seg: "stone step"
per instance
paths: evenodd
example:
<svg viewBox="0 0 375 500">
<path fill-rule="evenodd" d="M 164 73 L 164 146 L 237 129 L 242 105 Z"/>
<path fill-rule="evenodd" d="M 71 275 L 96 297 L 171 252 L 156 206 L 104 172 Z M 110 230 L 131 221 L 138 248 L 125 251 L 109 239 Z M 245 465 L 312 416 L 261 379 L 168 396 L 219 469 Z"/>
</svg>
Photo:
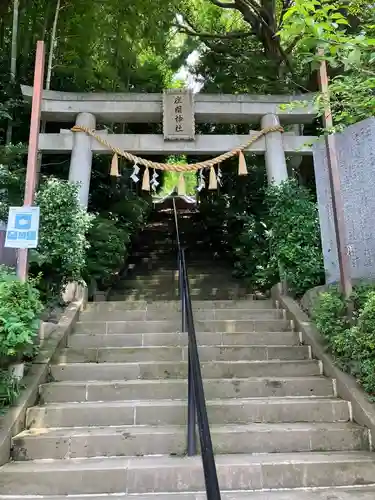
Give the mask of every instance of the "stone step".
<svg viewBox="0 0 375 500">
<path fill-rule="evenodd" d="M 222 500 L 374 500 L 375 496 L 375 484 L 368 486 L 341 487 L 331 488 L 300 488 L 277 490 L 253 491 L 239 491 L 233 492 L 221 491 L 221 496 Z M 206 494 L 202 492 L 192 493 L 194 492 L 180 493 L 149 493 L 145 495 L 141 495 L 137 494 L 136 500 L 206 500 Z M 69 500 L 134 500 L 134 495 L 122 494 L 100 495 L 85 495 L 84 499 L 80 496 L 69 496 Z M 0 500 L 32 500 L 40 500 L 40 497 L 32 496 L 13 496 L 11 497 L 0 494 Z M 66 496 L 44 496 L 42 500 L 67 500 Z"/>
<path fill-rule="evenodd" d="M 138 290 L 131 289 L 123 291 L 117 290 L 112 290 L 109 297 L 111 301 L 120 301 L 122 302 L 131 300 L 160 301 L 162 300 L 167 301 L 174 301 L 179 299 L 179 292 L 177 289 L 169 291 L 169 290 L 162 293 L 157 290 Z M 233 291 L 223 289 L 213 290 L 215 289 L 207 290 L 202 290 L 198 288 L 193 288 L 190 290 L 192 299 L 197 300 L 248 300 L 252 295 L 241 290 Z"/>
<path fill-rule="evenodd" d="M 150 277 L 163 277 L 178 276 L 177 253 L 173 250 L 167 249 L 168 255 L 164 254 L 161 247 L 155 252 L 148 249 L 137 252 L 137 255 L 130 255 L 132 273 L 132 277 L 136 279 L 143 276 Z M 187 266 L 188 278 L 202 277 L 203 278 L 215 276 L 225 276 L 232 280 L 239 281 L 233 274 L 234 269 L 230 262 L 223 263 L 216 260 L 208 262 L 206 257 L 203 260 L 202 249 L 198 249 L 195 253 L 185 254 L 185 258 Z M 153 269 L 148 270 L 145 265 L 151 261 L 154 263 Z"/>
<path fill-rule="evenodd" d="M 78 363 L 114 363 L 118 362 L 120 363 L 150 361 L 183 361 L 188 359 L 188 347 L 168 346 L 145 346 L 141 347 L 112 347 L 90 348 L 68 348 L 62 349 L 56 359 L 57 362 Z M 281 345 L 265 345 L 253 346 L 249 345 L 209 346 L 199 345 L 199 357 L 201 362 L 208 361 L 263 361 L 271 359 L 282 360 L 298 360 L 311 358 L 311 350 L 310 346 L 303 345 L 299 346 Z"/>
<path fill-rule="evenodd" d="M 181 311 L 181 300 L 175 300 L 173 301 L 127 301 L 123 303 L 116 301 L 101 302 L 88 304 L 85 310 L 82 314 L 85 316 L 92 313 L 97 313 L 108 314 L 112 312 L 124 311 L 141 310 L 148 312 L 153 312 L 162 310 L 170 312 Z M 232 309 L 241 310 L 247 310 L 274 309 L 272 300 L 268 299 L 255 299 L 253 295 L 247 300 L 226 300 L 218 301 L 216 300 L 192 301 L 193 312 L 197 312 L 203 310 L 227 310 L 231 311 Z M 101 321 L 107 321 L 104 317 Z"/>
<path fill-rule="evenodd" d="M 137 321 L 158 320 L 181 321 L 181 313 L 178 309 L 172 310 L 168 309 L 150 310 L 145 309 L 141 310 L 112 310 L 104 311 L 102 307 L 102 311 L 84 311 L 80 316 L 80 322 L 111 321 Z M 283 319 L 283 311 L 278 309 L 202 309 L 194 312 L 194 321 L 213 320 L 254 320 L 258 319 L 262 320 Z"/>
<path fill-rule="evenodd" d="M 170 400 L 144 400 L 140 401 L 117 401 L 61 403 L 52 404 L 28 408 L 26 429 L 33 428 L 136 425 L 182 425 L 186 424 L 187 405 L 186 401 Z M 336 399 L 310 397 L 308 398 L 262 398 L 207 400 L 207 408 L 209 420 L 212 425 L 260 423 L 305 422 L 347 422 L 350 418 L 350 410 L 348 402 Z"/>
<path fill-rule="evenodd" d="M 29 461 L 8 463 L 0 469 L 0 481 L 3 495 L 65 495 L 122 493 L 135 494 L 170 492 L 204 491 L 204 478 L 201 457 L 162 457 L 142 457 L 126 458 L 122 457 L 40 461 Z M 258 490 L 270 488 L 328 487 L 355 485 L 360 481 L 363 485 L 372 484 L 375 476 L 375 463 L 373 454 L 364 452 L 343 452 L 313 453 L 282 453 L 258 455 L 216 455 L 216 463 L 220 487 L 224 490 Z"/>
<path fill-rule="evenodd" d="M 168 280 L 173 281 L 178 280 L 179 274 L 178 269 L 171 269 L 163 271 L 156 271 L 145 274 L 139 274 L 137 269 L 135 268 L 133 273 L 129 274 L 125 281 L 129 280 L 137 282 L 147 282 L 149 281 L 158 283 L 160 281 L 164 281 Z M 193 280 L 205 281 L 208 280 L 215 279 L 219 276 L 222 276 L 230 280 L 233 279 L 232 273 L 230 269 L 217 269 L 213 271 L 209 269 L 203 273 L 201 268 L 196 270 L 189 268 L 189 279 L 190 283 L 194 282 Z"/>
<path fill-rule="evenodd" d="M 136 242 L 136 248 L 133 249 L 132 256 L 149 249 L 152 253 L 164 248 L 172 248 L 177 254 L 177 242 L 174 233 L 171 238 L 171 231 L 175 232 L 171 225 L 164 225 L 162 228 L 154 229 L 150 231 L 147 230 L 142 232 Z"/>
<path fill-rule="evenodd" d="M 144 247 L 132 252 L 132 259 L 152 259 L 163 262 L 168 261 L 174 260 L 174 257 L 177 261 L 177 244 L 162 244 L 156 245 L 156 249 L 154 246 L 154 241 L 152 241 L 152 246 L 148 244 L 150 242 L 145 242 L 141 243 Z M 187 266 L 189 269 L 189 262 L 195 263 L 201 263 L 202 253 L 202 244 L 200 248 L 192 248 L 188 251 L 185 252 L 187 262 Z M 207 255 L 206 253 L 204 260 L 207 261 Z"/>
<path fill-rule="evenodd" d="M 222 283 L 198 283 L 190 285 L 190 295 L 193 297 L 206 294 L 208 298 L 225 295 L 230 297 L 243 296 L 249 293 L 249 292 L 244 286 L 228 284 L 227 279 Z M 155 297 L 162 296 L 167 294 L 172 295 L 181 293 L 178 282 L 148 284 L 141 282 L 133 284 L 127 281 L 122 281 L 116 285 L 116 291 L 120 291 L 126 293 L 151 294 L 155 294 Z"/>
<path fill-rule="evenodd" d="M 181 456 L 186 454 L 186 428 L 182 426 L 167 427 L 129 426 L 117 427 L 93 427 L 53 429 L 32 429 L 23 432 L 13 439 L 13 460 L 57 459 L 125 456 L 174 455 Z M 369 449 L 368 431 L 362 427 L 353 424 L 337 423 L 311 424 L 301 423 L 299 424 L 261 424 L 212 426 L 211 431 L 214 453 L 219 454 L 280 453 L 326 451 L 356 451 Z"/>
<path fill-rule="evenodd" d="M 147 257 L 145 258 L 160 257 L 163 261 L 168 253 L 168 255 L 177 255 L 177 245 L 173 242 L 163 242 L 155 240 L 153 234 L 150 234 L 149 237 L 139 242 L 139 248 L 132 251 L 132 257 L 134 258 Z M 194 256 L 198 257 L 197 251 Z M 155 245 L 155 242 L 160 243 Z"/>
<path fill-rule="evenodd" d="M 179 293 L 179 284 L 178 280 L 168 278 L 163 280 L 156 281 L 150 280 L 122 280 L 120 284 L 122 290 L 136 290 L 143 291 L 167 292 L 173 290 Z M 208 293 L 213 293 L 218 290 L 225 289 L 234 293 L 243 292 L 247 292 L 246 288 L 241 284 L 234 282 L 230 282 L 228 278 L 224 277 L 221 279 L 213 277 L 211 280 L 198 280 L 192 279 L 190 283 L 190 289 L 198 289 L 201 291 L 208 291 Z"/>
<path fill-rule="evenodd" d="M 187 378 L 188 368 L 187 362 L 145 362 L 141 363 L 74 363 L 51 365 L 50 370 L 52 379 L 56 381 L 76 380 L 80 381 L 103 380 L 109 381 L 114 380 Z M 268 360 L 266 361 L 244 361 L 234 362 L 227 361 L 205 362 L 201 363 L 202 373 L 203 378 L 236 378 L 259 377 L 295 377 L 314 376 L 322 374 L 322 364 L 316 360 L 297 360 L 290 361 Z"/>
<path fill-rule="evenodd" d="M 165 259 L 163 262 L 151 259 L 147 256 L 140 258 L 134 258 L 134 256 L 130 256 L 129 261 L 133 274 L 137 276 L 144 276 L 159 275 L 175 273 L 178 273 L 177 258 L 174 256 L 167 261 Z M 194 260 L 196 261 L 191 260 L 187 262 L 187 267 L 188 275 L 191 276 L 207 273 L 208 274 L 219 274 L 223 272 L 231 276 L 233 272 L 233 267 L 227 263 L 220 264 L 216 261 L 207 262 Z"/>
<path fill-rule="evenodd" d="M 147 275 L 141 275 L 137 274 L 136 276 L 129 275 L 121 281 L 129 287 L 163 285 L 178 285 L 179 281 L 179 275 L 178 271 L 173 271 L 169 273 L 154 273 Z M 192 287 L 202 284 L 211 285 L 215 286 L 215 282 L 219 286 L 239 286 L 243 285 L 240 281 L 235 279 L 229 271 L 222 271 L 219 273 L 195 273 L 189 272 L 189 285 Z"/>
<path fill-rule="evenodd" d="M 211 273 L 215 269 L 226 272 L 233 270 L 233 265 L 231 261 L 222 259 L 209 248 L 205 248 L 206 244 L 200 241 L 195 241 L 194 244 L 185 249 L 185 259 L 188 271 L 198 268 L 203 272 Z M 177 268 L 177 256 L 178 252 L 176 244 L 170 245 L 165 245 L 159 244 L 154 248 L 153 243 L 146 241 L 136 248 L 134 247 L 130 257 L 133 261 L 142 261 L 153 260 L 157 263 L 159 268 L 168 268 L 173 267 Z"/>
<path fill-rule="evenodd" d="M 78 322 L 75 327 L 75 332 L 80 333 L 105 333 L 109 334 L 124 333 L 172 333 L 181 331 L 181 320 L 172 321 L 164 320 L 150 320 L 146 321 L 96 321 Z M 282 319 L 256 319 L 254 320 L 209 320 L 195 321 L 195 330 L 201 332 L 215 332 L 238 333 L 261 332 L 274 332 L 291 331 L 291 326 L 290 321 Z"/>
<path fill-rule="evenodd" d="M 51 382 L 40 386 L 40 403 L 76 402 L 87 401 L 113 401 L 163 399 L 177 399 L 182 400 L 187 398 L 187 380 L 181 380 L 165 379 L 167 380 L 137 380 L 127 381 L 121 380 L 88 382 L 84 381 Z M 323 397 L 334 396 L 334 389 L 332 380 L 322 377 L 293 377 L 291 378 L 257 378 L 235 379 L 208 379 L 204 380 L 205 395 L 207 399 L 271 397 L 305 397 L 312 396 Z"/>
<path fill-rule="evenodd" d="M 148 245 L 142 249 L 138 251 L 132 252 L 132 259 L 135 261 L 140 261 L 144 262 L 151 261 L 168 264 L 171 262 L 174 266 L 177 265 L 172 262 L 177 260 L 177 253 L 176 249 L 169 246 L 161 246 L 157 249 L 150 249 Z M 195 253 L 195 257 L 197 260 L 198 255 Z"/>
<path fill-rule="evenodd" d="M 188 339 L 187 333 L 164 333 L 112 334 L 91 334 L 77 333 L 71 335 L 68 340 L 69 346 L 74 348 L 117 347 L 144 346 L 182 346 L 187 345 Z M 244 345 L 248 346 L 267 345 L 296 345 L 300 344 L 298 332 L 288 332 L 234 333 L 228 333 L 197 332 L 196 335 L 199 346 L 217 346 Z"/>
</svg>

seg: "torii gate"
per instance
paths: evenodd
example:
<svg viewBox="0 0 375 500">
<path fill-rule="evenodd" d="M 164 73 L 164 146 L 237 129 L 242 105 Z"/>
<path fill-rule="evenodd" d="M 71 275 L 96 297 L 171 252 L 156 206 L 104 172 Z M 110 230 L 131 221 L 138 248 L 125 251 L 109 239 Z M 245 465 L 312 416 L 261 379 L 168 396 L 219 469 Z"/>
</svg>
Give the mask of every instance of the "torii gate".
<svg viewBox="0 0 375 500">
<path fill-rule="evenodd" d="M 255 142 L 246 151 L 258 154 L 264 154 L 268 180 L 279 183 L 287 178 L 286 155 L 291 156 L 312 155 L 311 143 L 317 138 L 297 134 L 300 125 L 312 122 L 317 114 L 312 105 L 314 94 L 305 94 L 301 96 L 276 96 L 209 94 L 196 94 L 194 98 L 193 123 L 210 123 L 247 124 L 265 128 L 281 125 L 292 125 L 292 131 L 282 133 L 277 131 L 268 134 Z M 44 121 L 65 122 L 94 130 L 108 123 L 163 123 L 163 94 L 75 93 L 44 91 L 42 96 L 41 117 Z M 206 135 L 194 134 L 191 138 L 166 140 L 164 134 L 109 134 L 104 130 L 98 130 L 97 135 L 102 137 L 114 147 L 138 155 L 188 154 L 217 156 L 222 153 L 236 148 L 258 132 L 249 130 L 249 135 Z M 92 158 L 92 153 L 112 154 L 111 150 L 83 132 L 73 132 L 69 129 L 63 130 L 56 134 L 40 133 L 39 138 L 39 149 L 43 154 L 60 153 L 71 154 L 69 181 L 81 183 L 79 194 L 81 204 L 87 208 L 89 192 Z M 25 100 L 32 101 L 33 87 L 22 86 L 22 92 Z M 308 104 L 292 109 L 282 106 L 303 99 Z"/>
<path fill-rule="evenodd" d="M 229 158 L 228 152 L 239 153 L 239 173 L 246 171 L 246 167 L 243 152 L 248 151 L 265 155 L 268 182 L 280 183 L 288 178 L 286 156 L 312 154 L 311 144 L 317 138 L 298 135 L 299 125 L 313 121 L 316 114 L 313 104 L 314 94 L 299 96 L 217 95 L 197 94 L 194 107 L 192 93 L 183 103 L 180 99 L 174 108 L 176 123 L 172 122 L 167 113 L 168 91 L 162 96 L 158 94 L 86 94 L 43 91 L 44 61 L 45 57 L 44 42 L 39 40 L 37 47 L 34 77 L 34 88 L 22 86 L 23 97 L 32 101 L 32 108 L 24 206 L 33 205 L 35 189 L 37 150 L 46 153 L 71 152 L 69 181 L 81 183 L 79 198 L 81 205 L 87 208 L 90 184 L 92 157 L 93 152 L 113 153 L 117 171 L 117 153 L 136 162 L 140 159 L 149 171 L 147 160 L 132 157 L 132 153 L 157 154 L 218 154 Z M 326 143 L 329 186 L 332 202 L 332 210 L 340 273 L 340 281 L 345 297 L 349 298 L 351 291 L 351 283 L 345 239 L 344 215 L 340 187 L 340 175 L 334 135 L 325 135 Z M 250 130 L 247 136 L 246 147 L 238 147 L 245 142 L 241 136 L 217 135 L 195 135 L 195 122 L 212 123 L 259 123 L 265 135 Z M 157 123 L 163 121 L 163 135 L 138 134 L 134 135 L 111 135 L 111 143 L 105 139 L 106 131 L 95 133 L 98 124 L 109 122 Z M 323 123 L 327 129 L 332 128 L 333 123 L 329 100 L 327 69 L 324 57 L 320 64 L 318 81 L 324 100 L 324 110 Z M 74 137 L 72 130 L 61 130 L 59 134 L 39 134 L 40 117 L 46 121 L 53 120 L 75 122 Z M 18 273 L 22 280 L 27 277 L 27 249 L 18 251 Z M 187 132 L 181 126 L 184 111 L 189 114 Z M 291 125 L 291 132 L 281 134 L 281 124 Z M 302 106 L 285 107 L 299 99 L 305 101 Z M 211 159 L 211 169 L 216 179 Z"/>
</svg>

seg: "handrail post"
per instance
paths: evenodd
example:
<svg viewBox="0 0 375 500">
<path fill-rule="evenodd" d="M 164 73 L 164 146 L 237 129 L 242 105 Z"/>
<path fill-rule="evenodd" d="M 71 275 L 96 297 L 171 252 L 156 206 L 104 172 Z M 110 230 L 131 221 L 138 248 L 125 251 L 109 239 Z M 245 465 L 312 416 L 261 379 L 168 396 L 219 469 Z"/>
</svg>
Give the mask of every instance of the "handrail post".
<svg viewBox="0 0 375 500">
<path fill-rule="evenodd" d="M 204 389 L 201 370 L 193 316 L 193 312 L 189 286 L 189 280 L 186 266 L 185 253 L 180 243 L 177 212 L 174 200 L 173 201 L 177 237 L 179 282 L 181 300 L 182 326 L 183 333 L 188 333 L 188 431 L 187 441 L 188 455 L 192 456 L 196 454 L 197 447 L 196 436 L 196 422 L 198 422 L 200 444 L 200 448 L 204 472 L 206 492 L 207 500 L 220 500 L 221 497 L 220 492 L 215 461 L 204 393 Z"/>
<path fill-rule="evenodd" d="M 197 357 L 194 364 L 192 361 L 192 369 L 193 379 L 196 383 L 193 384 L 195 401 L 200 403 L 196 407 L 198 425 L 202 460 L 204 471 L 207 500 L 220 500 L 221 497 L 216 468 L 211 436 L 207 414 L 206 402 L 205 401 L 203 382 L 199 360 L 193 316 L 191 299 L 189 291 L 189 281 L 186 268 L 185 256 L 183 251 L 181 251 L 181 260 L 183 275 L 185 293 L 186 307 L 187 326 L 189 334 L 189 343 L 191 355 L 194 351 Z"/>
<path fill-rule="evenodd" d="M 186 314 L 186 307 L 185 294 L 183 281 L 182 272 L 182 262 L 180 253 L 179 251 L 178 258 L 178 263 L 179 281 L 179 285 L 181 301 L 182 326 L 182 333 L 186 333 L 187 331 Z"/>
<path fill-rule="evenodd" d="M 195 456 L 197 453 L 196 426 L 196 409 L 194 393 L 194 383 L 191 357 L 190 348 L 188 348 L 188 433 L 187 438 L 188 444 L 188 448 L 187 450 L 188 456 Z"/>
<path fill-rule="evenodd" d="M 194 385 L 193 366 L 191 348 L 191 340 L 187 326 L 186 316 L 187 304 L 187 297 L 184 279 L 181 280 L 182 286 L 182 303 L 184 331 L 188 333 L 188 417 L 187 440 L 187 452 L 188 456 L 195 456 L 197 452 L 196 425 L 196 406 L 194 392 Z M 181 249 L 180 262 L 181 267 L 180 269 L 182 279 L 183 277 L 183 272 L 184 250 Z"/>
<path fill-rule="evenodd" d="M 196 426 L 196 410 L 194 394 L 194 386 L 191 355 L 190 342 L 189 335 L 188 337 L 188 409 L 187 432 L 187 452 L 188 456 L 195 456 L 197 453 Z M 183 276 L 182 257 L 183 250 L 180 248 L 178 258 L 179 283 L 181 302 L 182 324 L 182 332 L 188 334 L 186 312 L 186 295 Z"/>
</svg>

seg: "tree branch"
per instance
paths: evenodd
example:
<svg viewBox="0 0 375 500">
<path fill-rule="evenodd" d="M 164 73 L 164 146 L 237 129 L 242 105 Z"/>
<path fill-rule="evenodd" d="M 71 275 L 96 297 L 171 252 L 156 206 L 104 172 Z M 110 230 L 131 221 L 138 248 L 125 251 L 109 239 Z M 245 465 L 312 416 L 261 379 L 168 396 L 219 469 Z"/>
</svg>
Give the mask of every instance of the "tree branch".
<svg viewBox="0 0 375 500">
<path fill-rule="evenodd" d="M 250 24 L 254 31 L 259 31 L 258 28 L 259 20 L 257 16 L 252 11 L 251 7 L 247 4 L 245 0 L 236 0 L 236 7 L 239 12 L 243 15 L 244 20 Z"/>
<path fill-rule="evenodd" d="M 254 32 L 230 32 L 226 34 L 218 34 L 220 33 L 215 34 L 204 32 L 200 33 L 188 28 L 187 26 L 178 25 L 179 30 L 186 34 L 190 36 L 202 38 L 207 39 L 219 39 L 223 40 L 232 39 L 240 39 L 252 36 L 254 36 Z"/>
<path fill-rule="evenodd" d="M 305 33 L 302 33 L 296 36 L 285 50 L 285 53 L 289 55 L 293 50 L 299 41 L 303 38 L 304 34 Z"/>
<path fill-rule="evenodd" d="M 275 33 L 266 20 L 262 15 L 261 6 L 257 4 L 255 0 L 236 0 L 237 5 L 237 9 L 243 14 L 244 20 L 248 22 L 256 33 L 259 38 L 261 35 L 261 25 L 265 31 L 267 31 L 273 38 L 275 35 Z"/>
<path fill-rule="evenodd" d="M 289 8 L 292 6 L 293 2 L 293 0 L 283 0 L 283 4 L 282 9 L 280 15 L 278 26 L 278 31 L 280 30 L 284 19 L 284 17 Z"/>
<path fill-rule="evenodd" d="M 254 11 L 256 17 L 262 26 L 273 36 L 275 36 L 275 34 L 273 30 L 263 16 L 259 5 L 253 0 L 243 0 L 243 4 L 244 3 L 250 8 Z"/>
<path fill-rule="evenodd" d="M 210 2 L 216 6 L 223 8 L 232 9 L 236 9 L 236 6 L 234 2 L 230 3 L 222 2 L 218 0 L 210 0 Z"/>
<path fill-rule="evenodd" d="M 199 32 L 195 26 L 188 20 L 190 19 L 183 18 L 183 21 L 175 25 L 179 30 L 186 34 L 190 36 L 206 39 L 216 39 L 220 40 L 235 39 L 240 39 L 255 35 L 253 32 L 245 32 L 239 31 L 231 32 L 224 34 L 217 33 Z"/>
</svg>

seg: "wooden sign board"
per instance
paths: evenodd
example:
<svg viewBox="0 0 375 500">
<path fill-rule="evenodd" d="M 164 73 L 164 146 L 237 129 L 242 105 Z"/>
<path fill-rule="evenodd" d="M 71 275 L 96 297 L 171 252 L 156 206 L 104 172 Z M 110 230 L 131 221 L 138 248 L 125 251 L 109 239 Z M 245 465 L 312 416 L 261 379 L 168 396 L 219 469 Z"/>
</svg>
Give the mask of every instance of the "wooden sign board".
<svg viewBox="0 0 375 500">
<path fill-rule="evenodd" d="M 192 91 L 188 89 L 166 89 L 163 93 L 163 131 L 165 140 L 195 140 L 194 100 Z"/>
</svg>

